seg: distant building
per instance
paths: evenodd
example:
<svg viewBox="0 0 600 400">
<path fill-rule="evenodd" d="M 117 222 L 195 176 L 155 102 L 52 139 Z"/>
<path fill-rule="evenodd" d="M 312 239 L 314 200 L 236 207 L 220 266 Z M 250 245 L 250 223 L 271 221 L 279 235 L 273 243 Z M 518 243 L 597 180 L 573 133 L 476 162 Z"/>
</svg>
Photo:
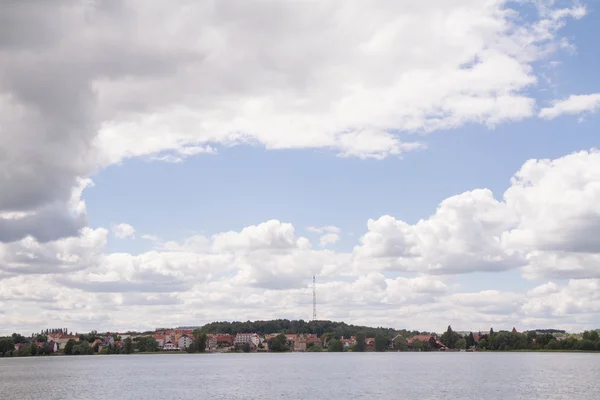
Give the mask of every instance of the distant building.
<svg viewBox="0 0 600 400">
<path fill-rule="evenodd" d="M 260 340 L 259 336 L 255 333 L 239 333 L 235 336 L 234 345 L 237 345 L 235 346 L 242 345 L 248 343 L 256 347 L 257 347 L 260 342 Z"/>
<path fill-rule="evenodd" d="M 184 335 L 181 336 L 178 341 L 178 347 L 181 349 L 186 349 L 190 346 L 191 346 L 193 340 L 189 336 L 184 334 Z"/>
<path fill-rule="evenodd" d="M 55 334 L 49 334 L 47 337 L 48 341 L 52 341 L 56 343 L 59 349 L 63 349 L 66 344 L 71 339 L 77 342 L 79 342 L 79 338 L 78 336 L 61 333 L 57 333 Z"/>
<path fill-rule="evenodd" d="M 307 335 L 299 335 L 295 338 L 293 346 L 293 350 L 302 352 L 307 350 L 311 346 L 317 344 L 321 344 L 320 339 L 314 334 Z"/>
<path fill-rule="evenodd" d="M 168 342 L 164 344 L 163 349 L 163 350 L 168 351 L 180 350 L 179 349 L 179 348 L 176 344 L 169 342 Z"/>
<path fill-rule="evenodd" d="M 217 335 L 211 334 L 212 335 L 208 335 L 208 337 L 206 345 L 206 351 L 214 351 L 217 349 L 218 345 Z"/>
</svg>

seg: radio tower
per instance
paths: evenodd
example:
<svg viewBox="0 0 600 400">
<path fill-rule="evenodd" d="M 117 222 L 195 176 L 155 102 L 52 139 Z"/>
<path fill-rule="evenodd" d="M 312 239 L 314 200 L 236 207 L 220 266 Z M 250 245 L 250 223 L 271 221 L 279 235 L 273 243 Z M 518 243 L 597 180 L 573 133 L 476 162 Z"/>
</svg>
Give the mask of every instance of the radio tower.
<svg viewBox="0 0 600 400">
<path fill-rule="evenodd" d="M 315 275 L 313 275 L 313 321 L 316 321 L 317 317 L 316 306 L 316 282 Z"/>
</svg>

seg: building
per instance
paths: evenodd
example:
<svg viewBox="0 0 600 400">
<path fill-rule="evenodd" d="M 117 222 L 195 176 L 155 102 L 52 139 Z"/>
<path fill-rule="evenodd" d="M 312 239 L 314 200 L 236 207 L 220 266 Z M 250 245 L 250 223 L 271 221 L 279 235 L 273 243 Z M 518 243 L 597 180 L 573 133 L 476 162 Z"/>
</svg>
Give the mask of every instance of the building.
<svg viewBox="0 0 600 400">
<path fill-rule="evenodd" d="M 178 346 L 176 344 L 169 342 L 168 342 L 164 344 L 163 349 L 165 351 L 171 351 L 180 350 Z"/>
<path fill-rule="evenodd" d="M 344 347 L 344 349 L 348 349 L 355 345 L 356 341 L 355 337 L 353 336 L 349 339 L 345 339 L 343 336 L 340 340 Z"/>
<path fill-rule="evenodd" d="M 220 348 L 226 347 L 230 347 L 234 345 L 235 337 L 229 334 L 216 334 L 215 337 L 217 341 L 217 347 L 222 347 Z"/>
<path fill-rule="evenodd" d="M 306 335 L 298 335 L 295 339 L 293 343 L 293 350 L 296 351 L 301 351 L 299 352 L 306 351 L 310 347 L 316 344 L 321 344 L 321 340 L 314 334 L 310 334 Z"/>
<path fill-rule="evenodd" d="M 79 342 L 79 338 L 78 336 L 61 333 L 58 333 L 54 334 L 50 334 L 47 336 L 47 340 L 56 343 L 59 349 L 64 349 L 65 345 L 70 339 L 77 341 L 75 342 Z"/>
<path fill-rule="evenodd" d="M 182 349 L 186 349 L 191 346 L 191 345 L 193 341 L 191 337 L 187 335 L 183 334 L 179 339 L 177 343 L 179 348 Z"/>
<path fill-rule="evenodd" d="M 165 341 L 165 336 L 162 334 L 154 334 L 153 337 L 156 341 L 159 348 L 163 348 L 164 344 L 165 346 L 166 339 Z"/>
<path fill-rule="evenodd" d="M 235 336 L 234 345 L 236 346 L 240 346 L 246 344 L 244 343 L 248 343 L 256 347 L 260 344 L 260 340 L 259 336 L 255 333 L 239 333 Z"/>
<path fill-rule="evenodd" d="M 431 349 L 446 350 L 446 347 L 432 335 L 417 335 L 412 337 L 407 340 L 409 345 L 410 346 L 413 342 L 418 340 L 422 342 L 428 342 Z"/>
</svg>

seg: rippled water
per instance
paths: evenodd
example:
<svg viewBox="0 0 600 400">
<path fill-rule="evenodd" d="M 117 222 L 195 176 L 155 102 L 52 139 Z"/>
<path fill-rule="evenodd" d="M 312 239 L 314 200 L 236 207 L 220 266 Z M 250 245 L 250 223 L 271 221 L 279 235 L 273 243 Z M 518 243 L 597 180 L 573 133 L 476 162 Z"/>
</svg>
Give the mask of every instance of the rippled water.
<svg viewBox="0 0 600 400">
<path fill-rule="evenodd" d="M 141 355 L 19 358 L 0 359 L 0 399 L 9 400 L 43 399 L 47 400 L 122 399 L 267 399 L 271 398 L 294 399 L 493 399 L 527 400 L 554 399 L 576 400 L 600 399 L 600 354 L 545 353 L 309 353 L 289 354 Z"/>
</svg>

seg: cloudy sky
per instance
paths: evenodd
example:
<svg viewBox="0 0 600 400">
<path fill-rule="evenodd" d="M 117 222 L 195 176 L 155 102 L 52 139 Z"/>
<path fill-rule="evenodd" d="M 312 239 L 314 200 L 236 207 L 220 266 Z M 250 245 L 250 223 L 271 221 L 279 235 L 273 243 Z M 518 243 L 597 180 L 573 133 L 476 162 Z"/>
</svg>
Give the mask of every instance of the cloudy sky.
<svg viewBox="0 0 600 400">
<path fill-rule="evenodd" d="M 312 317 L 311 275 L 317 275 L 318 318 L 423 330 L 443 330 L 449 323 L 457 330 L 550 328 L 577 330 L 600 327 L 600 150 L 600 116 L 599 46 L 600 1 L 543 0 L 255 1 L 34 0 L 4 3 L 0 12 L 0 334 L 64 326 L 74 331 L 144 329 L 160 326 L 199 325 L 212 321 Z"/>
</svg>

